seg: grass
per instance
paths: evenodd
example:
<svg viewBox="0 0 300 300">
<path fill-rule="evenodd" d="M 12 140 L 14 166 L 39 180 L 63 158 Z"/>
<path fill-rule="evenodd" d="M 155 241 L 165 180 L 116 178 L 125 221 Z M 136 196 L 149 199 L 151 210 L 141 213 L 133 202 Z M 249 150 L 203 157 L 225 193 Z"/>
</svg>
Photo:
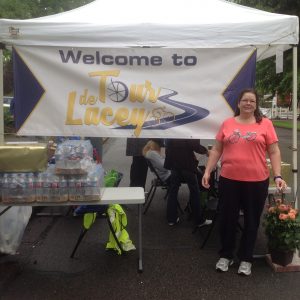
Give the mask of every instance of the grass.
<svg viewBox="0 0 300 300">
<path fill-rule="evenodd" d="M 272 120 L 274 126 L 277 127 L 283 128 L 292 129 L 292 120 Z M 300 132 L 300 123 L 298 120 L 297 122 L 297 130 L 299 130 Z"/>
</svg>

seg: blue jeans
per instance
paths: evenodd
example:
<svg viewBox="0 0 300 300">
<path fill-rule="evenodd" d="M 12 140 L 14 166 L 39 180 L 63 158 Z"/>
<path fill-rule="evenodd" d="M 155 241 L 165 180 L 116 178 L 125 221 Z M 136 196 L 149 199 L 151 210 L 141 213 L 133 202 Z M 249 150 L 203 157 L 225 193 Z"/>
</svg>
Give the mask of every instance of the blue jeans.
<svg viewBox="0 0 300 300">
<path fill-rule="evenodd" d="M 200 193 L 199 186 L 196 174 L 192 172 L 184 170 L 172 170 L 171 172 L 169 192 L 167 204 L 167 218 L 168 222 L 175 223 L 178 217 L 177 205 L 178 201 L 178 192 L 180 186 L 183 182 L 187 184 L 190 192 L 190 202 L 192 211 L 192 215 L 195 222 L 195 224 L 200 224 L 204 222 L 204 218 L 200 200 Z"/>
</svg>

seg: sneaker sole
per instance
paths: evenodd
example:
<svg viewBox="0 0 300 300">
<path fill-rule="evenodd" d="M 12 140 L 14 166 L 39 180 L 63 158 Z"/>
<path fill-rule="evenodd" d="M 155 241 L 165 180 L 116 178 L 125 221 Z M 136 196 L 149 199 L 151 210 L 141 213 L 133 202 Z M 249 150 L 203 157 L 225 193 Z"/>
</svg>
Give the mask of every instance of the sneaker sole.
<svg viewBox="0 0 300 300">
<path fill-rule="evenodd" d="M 250 276 L 251 274 L 251 272 L 248 273 L 244 272 L 238 272 L 238 275 L 243 276 Z"/>
<path fill-rule="evenodd" d="M 217 268 L 216 266 L 216 271 L 221 273 L 226 272 L 228 271 L 230 266 L 232 266 L 234 262 L 232 261 L 230 261 L 227 269 L 225 270 L 220 269 L 222 268 Z"/>
<path fill-rule="evenodd" d="M 208 222 L 210 223 L 206 223 L 198 225 L 197 224 L 197 228 L 201 228 L 205 226 L 209 226 L 212 225 L 212 222 Z"/>
</svg>

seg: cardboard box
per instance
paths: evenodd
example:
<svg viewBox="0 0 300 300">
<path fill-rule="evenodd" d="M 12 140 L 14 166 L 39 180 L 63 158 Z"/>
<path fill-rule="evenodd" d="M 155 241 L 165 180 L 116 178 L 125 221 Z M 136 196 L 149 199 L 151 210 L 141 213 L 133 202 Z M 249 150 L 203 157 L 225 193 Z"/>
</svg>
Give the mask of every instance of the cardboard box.
<svg viewBox="0 0 300 300">
<path fill-rule="evenodd" d="M 42 143 L 28 144 L 16 143 L 18 144 L 5 144 L 0 146 L 0 172 L 41 172 L 46 170 L 48 161 L 47 150 L 47 145 Z"/>
</svg>

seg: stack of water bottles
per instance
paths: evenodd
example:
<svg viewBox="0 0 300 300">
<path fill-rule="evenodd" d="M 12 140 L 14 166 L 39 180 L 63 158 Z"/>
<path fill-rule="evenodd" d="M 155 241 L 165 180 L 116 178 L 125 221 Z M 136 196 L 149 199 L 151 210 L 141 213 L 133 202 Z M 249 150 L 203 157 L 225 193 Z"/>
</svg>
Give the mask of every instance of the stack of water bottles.
<svg viewBox="0 0 300 300">
<path fill-rule="evenodd" d="M 63 147 L 58 147 L 55 156 L 55 164 L 49 164 L 45 172 L 33 173 L 0 173 L 0 200 L 4 203 L 29 203 L 33 202 L 54 203 L 71 201 L 73 202 L 96 201 L 100 199 L 100 188 L 103 184 L 104 171 L 101 164 L 96 164 L 92 158 L 93 153 L 90 141 L 65 141 Z"/>
<path fill-rule="evenodd" d="M 98 200 L 100 199 L 100 187 L 103 183 L 104 171 L 101 164 L 96 164 L 93 159 L 93 148 L 89 140 L 64 140 L 58 146 L 55 152 L 55 174 L 59 176 L 59 178 L 64 177 L 68 183 L 68 197 L 69 201 L 78 202 Z"/>
<path fill-rule="evenodd" d="M 59 143 L 55 152 L 55 156 L 56 174 L 62 174 L 66 175 L 73 174 L 77 175 L 82 174 L 86 174 L 88 169 L 90 168 L 93 163 L 93 148 L 89 140 L 65 140 L 60 145 Z"/>
<path fill-rule="evenodd" d="M 35 190 L 34 185 L 35 177 L 33 173 L 4 173 L 0 178 L 0 182 L 2 201 L 7 203 L 12 202 L 35 202 Z"/>
</svg>

